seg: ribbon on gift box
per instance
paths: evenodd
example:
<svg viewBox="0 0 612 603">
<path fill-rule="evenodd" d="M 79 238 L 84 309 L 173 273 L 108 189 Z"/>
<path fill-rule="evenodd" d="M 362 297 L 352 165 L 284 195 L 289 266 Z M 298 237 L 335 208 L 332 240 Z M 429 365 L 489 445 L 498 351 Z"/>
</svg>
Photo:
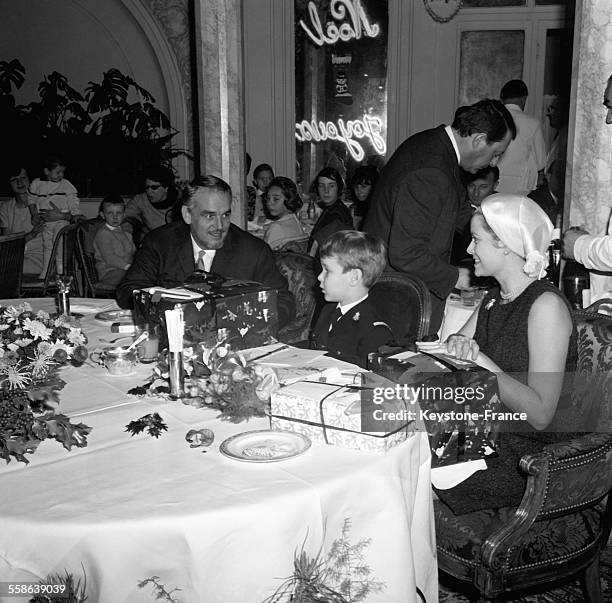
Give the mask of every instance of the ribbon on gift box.
<svg viewBox="0 0 612 603">
<path fill-rule="evenodd" d="M 372 364 L 388 378 L 392 378 L 396 383 L 408 385 L 416 391 L 425 386 L 431 392 L 438 388 L 442 390 L 463 388 L 480 386 L 485 388 L 485 397 L 468 403 L 456 402 L 456 397 L 450 398 L 431 399 L 425 390 L 421 390 L 418 401 L 421 410 L 428 414 L 423 417 L 427 427 L 432 455 L 432 467 L 481 458 L 489 458 L 496 455 L 496 446 L 499 430 L 499 422 L 482 418 L 475 422 L 470 420 L 460 420 L 457 413 L 482 413 L 487 409 L 495 411 L 501 406 L 497 393 L 497 385 L 495 375 L 470 362 L 459 362 L 454 358 L 444 354 L 425 352 L 421 350 L 408 358 L 395 358 L 386 353 L 373 355 Z M 423 359 L 429 359 L 439 367 L 443 367 L 441 371 L 433 368 L 428 369 Z M 398 350 L 389 350 L 394 356 Z"/>
<path fill-rule="evenodd" d="M 273 414 L 274 417 L 305 425 L 322 428 L 324 441 L 329 445 L 330 441 L 328 435 L 328 430 L 339 431 L 350 433 L 367 433 L 368 437 L 371 437 L 383 440 L 403 431 L 407 433 L 414 430 L 409 429 L 411 421 L 402 424 L 397 428 L 390 431 L 379 434 L 372 432 L 360 432 L 344 427 L 329 424 L 326 420 L 324 407 L 326 403 L 343 390 L 347 393 L 356 393 L 362 391 L 373 391 L 375 387 L 363 385 L 351 385 L 317 381 L 304 380 L 300 383 L 310 383 L 320 385 L 327 385 L 335 388 L 320 399 L 319 404 L 319 423 L 310 420 Z M 343 413 L 347 415 L 358 414 L 353 403 Z M 398 398 L 403 402 L 404 411 L 408 411 L 406 399 Z M 355 402 L 360 402 L 359 409 L 361 413 L 361 405 L 362 399 Z"/>
</svg>

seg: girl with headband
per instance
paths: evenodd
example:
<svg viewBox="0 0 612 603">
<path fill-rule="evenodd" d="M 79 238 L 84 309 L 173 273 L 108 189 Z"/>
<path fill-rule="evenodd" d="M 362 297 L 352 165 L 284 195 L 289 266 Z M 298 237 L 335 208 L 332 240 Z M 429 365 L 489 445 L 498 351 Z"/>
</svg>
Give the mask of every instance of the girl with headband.
<svg viewBox="0 0 612 603">
<path fill-rule="evenodd" d="M 491 483 L 490 498 L 474 487 L 480 478 L 477 474 L 452 490 L 463 490 L 466 496 L 474 495 L 473 504 L 482 509 L 519 504 L 524 490 L 524 479 L 518 471 L 518 460 L 526 453 L 539 451 L 547 442 L 563 440 L 563 434 L 555 433 L 553 420 L 562 396 L 566 376 L 576 367 L 576 333 L 569 304 L 560 291 L 544 278 L 548 262 L 547 251 L 551 238 L 553 226 L 543 210 L 530 198 L 507 194 L 493 194 L 485 199 L 471 220 L 472 241 L 467 251 L 473 256 L 476 276 L 493 276 L 500 285 L 487 293 L 481 305 L 458 333 L 450 336 L 447 341 L 447 350 L 460 358 L 466 358 L 497 374 L 499 393 L 505 412 L 522 413 L 526 420 L 501 424 L 502 440 L 500 456 L 487 462 L 492 471 L 480 472 Z"/>
</svg>

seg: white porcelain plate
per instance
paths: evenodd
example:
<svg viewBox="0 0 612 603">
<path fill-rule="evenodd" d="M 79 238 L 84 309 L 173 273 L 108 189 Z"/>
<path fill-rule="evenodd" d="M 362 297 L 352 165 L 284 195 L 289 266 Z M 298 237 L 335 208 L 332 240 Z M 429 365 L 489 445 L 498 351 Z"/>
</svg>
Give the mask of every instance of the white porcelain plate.
<svg viewBox="0 0 612 603">
<path fill-rule="evenodd" d="M 95 315 L 95 319 L 106 322 L 119 322 L 125 324 L 131 324 L 133 321 L 133 315 L 132 310 L 126 309 L 120 309 L 116 310 L 112 310 L 100 312 Z"/>
<path fill-rule="evenodd" d="M 304 435 L 288 431 L 258 430 L 238 434 L 224 440 L 220 446 L 221 453 L 230 458 L 241 461 L 257 463 L 264 463 L 280 461 L 300 455 L 307 451 L 311 445 L 311 441 Z"/>
</svg>

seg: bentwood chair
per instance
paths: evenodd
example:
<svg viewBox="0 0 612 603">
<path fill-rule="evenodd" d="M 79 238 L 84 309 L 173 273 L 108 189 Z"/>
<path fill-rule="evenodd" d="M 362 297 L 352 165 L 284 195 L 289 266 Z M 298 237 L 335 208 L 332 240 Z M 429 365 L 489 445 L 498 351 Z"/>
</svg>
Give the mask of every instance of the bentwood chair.
<svg viewBox="0 0 612 603">
<path fill-rule="evenodd" d="M 57 234 L 54 241 L 49 262 L 43 279 L 24 277 L 21 287 L 22 296 L 29 297 L 45 296 L 57 289 L 56 278 L 61 268 L 61 274 L 74 277 L 71 294 L 78 296 L 82 293 L 77 271 L 77 264 L 76 247 L 78 224 L 67 224 Z"/>
<path fill-rule="evenodd" d="M 599 577 L 599 554 L 608 541 L 612 520 L 612 357 L 612 317 L 595 312 L 606 300 L 584 311 L 575 311 L 578 333 L 578 361 L 571 406 L 566 413 L 566 421 L 560 423 L 561 431 L 584 432 L 580 436 L 565 442 L 545 446 L 543 452 L 522 457 L 519 468 L 527 475 L 527 485 L 519 508 L 492 509 L 456 516 L 440 500 L 434 503 L 439 570 L 468 585 L 479 594 L 481 600 L 493 601 L 523 589 L 545 590 L 557 582 L 580 578 L 586 602 L 603 602 Z"/>
<path fill-rule="evenodd" d="M 76 241 L 76 251 L 79 264 L 82 272 L 82 287 L 84 297 L 101 298 L 114 298 L 116 289 L 113 287 L 99 282 L 93 250 L 93 243 L 88 243 L 89 231 L 87 225 L 83 224 L 79 224 Z"/>
<path fill-rule="evenodd" d="M 316 304 L 316 292 L 318 284 L 313 265 L 313 258 L 308 255 L 287 251 L 277 251 L 273 253 L 276 265 L 281 273 L 287 279 L 289 289 L 294 296 L 296 308 L 296 318 L 279 331 L 278 339 L 286 343 L 295 343 L 304 341 L 309 339 L 310 330 Z"/>
<path fill-rule="evenodd" d="M 431 315 L 431 295 L 424 282 L 418 277 L 401 273 L 388 272 L 382 275 L 370 290 L 369 296 L 373 301 L 381 316 L 390 327 L 397 343 L 402 344 L 411 341 L 418 341 L 428 334 Z"/>
<path fill-rule="evenodd" d="M 20 296 L 25 246 L 25 235 L 23 233 L 11 235 L 0 236 L 0 298 L 15 298 Z"/>
</svg>

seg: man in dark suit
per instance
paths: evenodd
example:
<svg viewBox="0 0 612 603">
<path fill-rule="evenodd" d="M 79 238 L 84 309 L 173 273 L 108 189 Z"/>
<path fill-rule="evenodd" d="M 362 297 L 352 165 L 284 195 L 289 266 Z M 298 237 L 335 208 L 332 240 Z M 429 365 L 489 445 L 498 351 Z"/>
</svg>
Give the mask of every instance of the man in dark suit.
<svg viewBox="0 0 612 603">
<path fill-rule="evenodd" d="M 468 268 L 456 268 L 450 264 L 450 256 L 455 229 L 463 226 L 471 217 L 471 208 L 465 197 L 465 189 L 461 181 L 460 167 L 472 173 L 488 165 L 495 165 L 516 133 L 512 116 L 500 101 L 486 99 L 473 105 L 459 108 L 451 126 L 442 126 L 416 134 L 402 143 L 385 166 L 377 183 L 363 230 L 382 239 L 388 247 L 388 269 L 418 276 L 426 283 L 432 295 L 431 329 L 434 334 L 441 325 L 446 298 L 455 287 L 461 289 L 470 287 Z"/>
<path fill-rule="evenodd" d="M 182 215 L 185 223 L 172 223 L 154 230 L 146 236 L 131 265 L 117 290 L 117 301 L 122 308 L 132 307 L 132 291 L 153 286 L 172 287 L 183 284 L 196 267 L 228 277 L 259 282 L 278 289 L 278 313 L 280 326 L 287 324 L 295 315 L 295 303 L 286 281 L 277 268 L 270 247 L 264 242 L 230 223 L 231 207 L 231 190 L 228 184 L 216 176 L 205 176 L 190 186 L 183 202 Z"/>
</svg>

